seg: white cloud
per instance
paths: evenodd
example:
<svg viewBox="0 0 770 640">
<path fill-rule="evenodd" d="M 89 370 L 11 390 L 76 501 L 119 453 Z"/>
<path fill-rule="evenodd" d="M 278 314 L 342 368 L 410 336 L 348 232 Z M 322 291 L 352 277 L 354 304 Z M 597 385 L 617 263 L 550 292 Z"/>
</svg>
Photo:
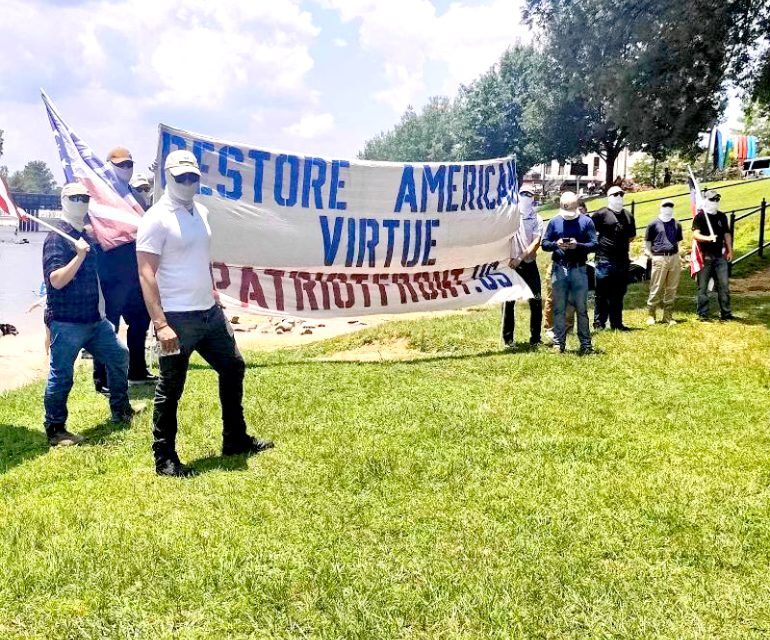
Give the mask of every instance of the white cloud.
<svg viewBox="0 0 770 640">
<path fill-rule="evenodd" d="M 345 39 L 337 37 L 338 38 L 334 38 L 333 42 L 334 46 L 335 46 L 339 48 L 344 48 L 348 46 L 348 42 Z"/>
<path fill-rule="evenodd" d="M 460 83 L 468 83 L 497 61 L 504 50 L 518 41 L 527 41 L 530 37 L 520 18 L 522 0 L 491 0 L 482 5 L 455 2 L 440 16 L 430 0 L 318 0 L 323 6 L 337 10 L 343 22 L 358 22 L 359 45 L 366 51 L 380 58 L 386 87 L 376 94 L 376 98 L 400 112 L 409 104 L 415 102 L 427 88 L 425 70 L 427 63 L 438 63 L 446 66 L 447 73 L 442 84 L 442 92 L 452 94 Z"/>
<path fill-rule="evenodd" d="M 309 139 L 318 137 L 331 131 L 334 126 L 334 119 L 331 113 L 324 113 L 320 114 L 307 114 L 301 117 L 299 121 L 285 128 L 284 132 L 290 135 L 303 139 Z"/>
</svg>

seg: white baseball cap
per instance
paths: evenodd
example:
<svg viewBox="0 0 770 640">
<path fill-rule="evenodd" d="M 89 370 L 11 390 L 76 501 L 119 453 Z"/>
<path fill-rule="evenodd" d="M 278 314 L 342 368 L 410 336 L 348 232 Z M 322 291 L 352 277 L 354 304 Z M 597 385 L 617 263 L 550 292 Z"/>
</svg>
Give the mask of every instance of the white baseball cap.
<svg viewBox="0 0 770 640">
<path fill-rule="evenodd" d="M 70 197 L 78 195 L 90 195 L 88 190 L 82 183 L 76 182 L 71 182 L 63 186 L 61 190 L 61 197 Z"/>
<path fill-rule="evenodd" d="M 136 188 L 143 186 L 150 186 L 148 178 L 143 174 L 140 173 L 135 175 L 129 183 L 131 187 Z"/>
<path fill-rule="evenodd" d="M 574 205 L 578 203 L 578 197 L 574 192 L 570 191 L 566 191 L 561 195 L 560 202 L 560 206 L 570 205 Z"/>
<path fill-rule="evenodd" d="M 166 158 L 164 168 L 169 171 L 171 175 L 175 177 L 187 173 L 192 173 L 201 176 L 196 157 L 191 152 L 184 150 L 178 150 L 170 153 Z"/>
</svg>

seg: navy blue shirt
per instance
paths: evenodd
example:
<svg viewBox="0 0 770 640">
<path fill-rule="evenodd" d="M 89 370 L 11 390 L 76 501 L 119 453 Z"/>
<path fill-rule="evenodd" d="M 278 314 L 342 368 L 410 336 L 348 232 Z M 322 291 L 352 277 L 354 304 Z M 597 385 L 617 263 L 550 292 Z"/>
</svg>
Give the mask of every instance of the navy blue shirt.
<svg viewBox="0 0 770 640">
<path fill-rule="evenodd" d="M 587 255 L 595 251 L 597 246 L 597 234 L 593 223 L 587 215 L 578 215 L 574 220 L 565 220 L 560 214 L 549 220 L 541 245 L 544 251 L 554 252 L 552 258 L 553 262 L 567 266 L 584 265 L 587 259 Z M 571 250 L 560 250 L 556 244 L 557 239 L 575 238 L 578 247 Z"/>
<path fill-rule="evenodd" d="M 88 252 L 72 280 L 60 290 L 52 286 L 50 280 L 51 273 L 67 265 L 77 255 L 72 243 L 53 232 L 49 232 L 44 242 L 42 255 L 44 280 L 47 290 L 47 298 L 44 319 L 46 325 L 53 321 L 77 323 L 94 323 L 101 319 L 99 308 L 99 285 L 97 275 L 96 258 L 93 251 Z M 82 237 L 82 233 L 77 231 L 66 222 L 60 221 L 58 225 L 60 229 L 73 238 L 78 239 Z"/>
<path fill-rule="evenodd" d="M 682 225 L 674 219 L 664 222 L 657 218 L 650 222 L 646 230 L 645 241 L 651 243 L 651 250 L 653 255 L 670 255 L 679 252 L 678 243 L 683 240 Z"/>
</svg>

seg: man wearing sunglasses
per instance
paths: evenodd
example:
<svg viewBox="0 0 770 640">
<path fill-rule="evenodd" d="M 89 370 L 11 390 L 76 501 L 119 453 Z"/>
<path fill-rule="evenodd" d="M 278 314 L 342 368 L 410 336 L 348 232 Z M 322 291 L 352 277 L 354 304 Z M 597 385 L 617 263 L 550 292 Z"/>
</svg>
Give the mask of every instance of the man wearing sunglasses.
<svg viewBox="0 0 770 640">
<path fill-rule="evenodd" d="M 105 303 L 105 316 L 114 326 L 117 333 L 122 317 L 127 325 L 127 343 L 129 351 L 129 366 L 128 373 L 129 385 L 156 383 L 158 378 L 149 372 L 145 357 L 145 344 L 150 321 L 144 302 L 139 281 L 136 257 L 136 244 L 132 241 L 105 252 L 97 247 L 96 253 L 99 277 Z M 131 192 L 143 208 L 147 209 L 144 196 L 131 185 L 134 164 L 130 151 L 123 147 L 114 147 L 107 156 L 108 164 L 124 187 Z M 109 395 L 105 364 L 94 358 L 94 384 L 97 391 Z"/>
<path fill-rule="evenodd" d="M 133 192 L 141 198 L 139 201 L 142 205 L 145 211 L 149 209 L 152 204 L 152 186 L 149 180 L 145 175 L 140 173 L 133 176 L 129 184 Z"/>
<path fill-rule="evenodd" d="M 218 372 L 223 428 L 222 455 L 253 454 L 272 448 L 273 442 L 261 440 L 247 434 L 242 403 L 245 364 L 235 342 L 233 331 L 219 304 L 210 269 L 210 251 L 211 231 L 208 221 L 208 209 L 194 201 L 201 175 L 195 155 L 187 151 L 173 151 L 165 160 L 165 193 L 141 220 L 137 240 L 137 251 L 140 277 L 145 301 L 161 346 L 160 363 L 160 379 L 155 392 L 153 423 L 153 450 L 158 475 L 183 477 L 195 474 L 193 470 L 181 463 L 176 451 L 177 409 L 183 390 L 190 357 L 195 350 Z"/>
<path fill-rule="evenodd" d="M 595 305 L 593 325 L 595 329 L 605 329 L 608 319 L 612 329 L 623 331 L 630 330 L 623 323 L 623 305 L 628 283 L 629 259 L 630 243 L 636 236 L 634 215 L 623 207 L 624 190 L 618 186 L 612 186 L 607 193 L 607 206 L 594 213 L 591 217 L 596 229 L 598 240 L 598 246 L 596 250 L 595 275 Z"/>
<path fill-rule="evenodd" d="M 45 322 L 50 334 L 50 369 L 44 397 L 45 413 L 45 430 L 50 446 L 77 445 L 83 438 L 66 430 L 68 416 L 67 401 L 73 382 L 74 363 L 82 348 L 106 364 L 110 384 L 110 405 L 113 423 L 129 421 L 134 413 L 128 399 L 127 384 L 128 350 L 118 338 L 111 324 L 102 317 L 100 310 L 96 259 L 83 235 L 90 198 L 87 189 L 80 183 L 69 183 L 61 189 L 62 219 L 58 228 L 75 241 L 73 242 L 52 231 L 47 235 L 43 248 L 43 270 L 47 292 Z"/>
<path fill-rule="evenodd" d="M 722 321 L 735 319 L 731 311 L 729 285 L 729 264 L 732 259 L 732 240 L 727 216 L 718 209 L 721 197 L 719 193 L 713 190 L 707 190 L 703 195 L 703 208 L 696 213 L 692 223 L 693 237 L 697 242 L 703 258 L 703 267 L 697 274 L 698 287 L 697 302 L 697 314 L 699 320 L 709 320 L 709 305 L 708 286 L 711 279 L 715 280 Z"/>
</svg>

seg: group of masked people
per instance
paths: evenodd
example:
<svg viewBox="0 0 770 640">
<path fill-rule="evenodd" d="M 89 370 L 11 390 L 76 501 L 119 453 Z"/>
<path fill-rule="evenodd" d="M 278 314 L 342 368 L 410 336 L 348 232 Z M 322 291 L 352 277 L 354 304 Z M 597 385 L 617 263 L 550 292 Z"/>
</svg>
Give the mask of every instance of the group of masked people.
<svg viewBox="0 0 770 640">
<path fill-rule="evenodd" d="M 590 253 L 594 253 L 595 304 L 592 324 L 594 331 L 609 329 L 625 332 L 631 329 L 623 323 L 623 308 L 629 280 L 630 246 L 636 235 L 636 222 L 633 213 L 624 206 L 624 190 L 617 185 L 608 189 L 606 206 L 590 214 L 576 193 L 567 191 L 561 195 L 559 212 L 546 224 L 536 210 L 533 192 L 524 188 L 520 192 L 520 226 L 512 241 L 510 266 L 520 275 L 533 294 L 530 300 L 530 346 L 542 345 L 542 330 L 553 342 L 553 349 L 565 353 L 567 336 L 576 322 L 580 354 L 591 354 L 593 350 L 588 309 L 589 275 L 587 264 Z M 693 218 L 692 229 L 702 257 L 702 267 L 698 272 L 697 317 L 705 322 L 709 317 L 709 287 L 712 280 L 716 284 L 721 320 L 733 320 L 729 289 L 729 266 L 732 259 L 732 239 L 726 215 L 719 210 L 720 195 L 714 189 L 703 193 L 703 205 Z M 681 247 L 683 240 L 682 226 L 675 218 L 673 200 L 666 199 L 661 202 L 659 215 L 646 226 L 644 240 L 645 252 L 651 262 L 647 325 L 658 323 L 657 312 L 662 309 L 661 323 L 674 326 L 673 310 L 682 270 Z M 514 345 L 515 303 L 511 301 L 503 304 L 502 337 L 507 346 Z M 544 294 L 536 259 L 537 252 L 541 248 L 552 255 Z"/>
<path fill-rule="evenodd" d="M 94 358 L 94 381 L 97 391 L 108 396 L 112 423 L 129 423 L 138 411 L 129 403 L 128 384 L 156 384 L 153 415 L 153 451 L 158 475 L 183 477 L 195 474 L 191 468 L 181 463 L 176 450 L 178 402 L 181 398 L 191 355 L 196 350 L 218 374 L 222 419 L 222 455 L 254 454 L 273 447 L 273 442 L 248 435 L 242 404 L 245 363 L 235 343 L 233 331 L 221 308 L 210 267 L 211 232 L 207 209 L 194 201 L 201 175 L 195 155 L 182 150 L 168 154 L 164 166 L 165 191 L 153 205 L 147 178 L 133 177 L 133 160 L 128 150 L 119 146 L 108 154 L 105 168 L 117 178 L 119 190 L 132 193 L 145 211 L 139 223 L 136 241 L 108 250 L 99 249 L 88 214 L 91 195 L 82 183 L 66 183 L 61 192 L 62 218 L 58 225 L 59 233 L 49 232 L 43 247 L 43 271 L 48 294 L 44 319 L 49 334 L 50 368 L 44 396 L 44 426 L 50 446 L 78 445 L 84 438 L 67 430 L 67 401 L 73 385 L 74 365 L 82 349 Z M 148 372 L 144 348 L 151 323 L 160 346 L 158 378 Z M 121 317 L 127 324 L 127 345 L 116 335 Z"/>
</svg>

